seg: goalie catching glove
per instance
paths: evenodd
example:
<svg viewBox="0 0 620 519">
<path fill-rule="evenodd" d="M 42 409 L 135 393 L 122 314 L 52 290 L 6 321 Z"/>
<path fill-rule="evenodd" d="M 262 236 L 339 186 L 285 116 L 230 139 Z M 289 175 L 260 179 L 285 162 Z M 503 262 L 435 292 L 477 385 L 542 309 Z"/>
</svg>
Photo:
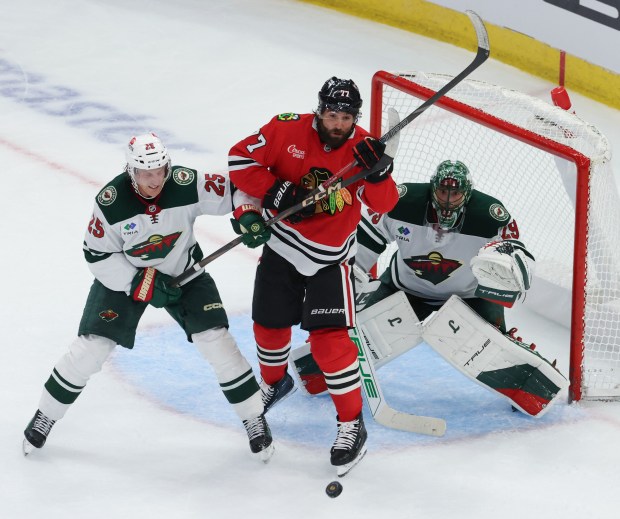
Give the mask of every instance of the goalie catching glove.
<svg viewBox="0 0 620 519">
<path fill-rule="evenodd" d="M 479 283 L 474 295 L 509 308 L 530 288 L 535 262 L 533 255 L 527 251 L 522 243 L 516 240 L 492 241 L 482 247 L 470 263 L 472 271 Z"/>
<path fill-rule="evenodd" d="M 258 208 L 252 205 L 242 205 L 235 210 L 233 214 L 234 218 L 230 220 L 233 228 L 236 233 L 242 236 L 242 240 L 245 245 L 250 248 L 255 248 L 263 245 L 271 238 L 271 230 L 265 226 L 265 222 Z"/>
<path fill-rule="evenodd" d="M 147 267 L 139 270 L 135 276 L 131 284 L 131 295 L 134 301 L 148 303 L 155 307 L 160 308 L 176 303 L 180 299 L 182 292 L 180 288 L 176 287 L 170 287 L 168 284 L 172 277 L 161 273 L 152 267 Z"/>
</svg>

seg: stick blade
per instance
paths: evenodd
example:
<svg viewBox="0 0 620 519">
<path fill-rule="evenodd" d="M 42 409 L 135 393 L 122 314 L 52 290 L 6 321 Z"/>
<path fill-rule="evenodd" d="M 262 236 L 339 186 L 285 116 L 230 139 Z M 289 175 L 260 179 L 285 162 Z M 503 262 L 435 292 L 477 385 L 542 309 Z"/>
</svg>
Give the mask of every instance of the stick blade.
<svg viewBox="0 0 620 519">
<path fill-rule="evenodd" d="M 408 414 L 396 411 L 388 407 L 381 407 L 373 417 L 377 422 L 386 427 L 390 428 L 414 433 L 440 437 L 444 435 L 446 431 L 446 423 L 444 419 L 433 417 L 428 417 Z"/>
<path fill-rule="evenodd" d="M 398 149 L 400 137 L 400 132 L 393 135 L 386 143 L 385 153 L 393 159 L 396 155 Z M 400 116 L 397 110 L 390 106 L 387 110 L 388 122 L 389 130 L 397 126 L 400 122 Z"/>
<path fill-rule="evenodd" d="M 488 33 L 486 29 L 485 25 L 482 19 L 478 14 L 471 10 L 467 10 L 466 13 L 470 19 L 474 27 L 476 34 L 478 42 L 478 52 L 482 50 L 485 51 L 487 56 L 489 55 L 490 51 L 490 47 Z"/>
</svg>

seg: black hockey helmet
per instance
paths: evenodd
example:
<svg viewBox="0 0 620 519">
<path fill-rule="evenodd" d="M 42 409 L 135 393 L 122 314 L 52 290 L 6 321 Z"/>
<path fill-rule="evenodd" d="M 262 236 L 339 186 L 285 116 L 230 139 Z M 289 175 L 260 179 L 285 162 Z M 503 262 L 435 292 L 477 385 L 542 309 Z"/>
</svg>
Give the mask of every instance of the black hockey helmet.
<svg viewBox="0 0 620 519">
<path fill-rule="evenodd" d="M 340 79 L 334 76 L 325 82 L 318 94 L 319 103 L 318 105 L 317 114 L 322 114 L 326 109 L 350 113 L 356 117 L 356 122 L 359 117 L 362 104 L 361 96 L 357 86 L 351 79 Z"/>
</svg>

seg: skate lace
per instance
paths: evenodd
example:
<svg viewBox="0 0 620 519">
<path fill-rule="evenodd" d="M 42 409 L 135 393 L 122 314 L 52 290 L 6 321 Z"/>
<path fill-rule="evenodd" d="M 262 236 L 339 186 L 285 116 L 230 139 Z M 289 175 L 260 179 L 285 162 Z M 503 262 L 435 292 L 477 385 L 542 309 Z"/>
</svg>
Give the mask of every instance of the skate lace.
<svg viewBox="0 0 620 519">
<path fill-rule="evenodd" d="M 263 418 L 262 416 L 258 416 L 258 417 L 248 420 L 243 421 L 244 426 L 246 429 L 249 439 L 251 440 L 261 436 L 265 435 L 265 428 Z"/>
<path fill-rule="evenodd" d="M 275 392 L 275 388 L 276 387 L 265 384 L 261 384 L 261 393 L 263 404 L 265 404 L 271 400 Z"/>
<path fill-rule="evenodd" d="M 359 427 L 359 420 L 354 420 L 350 422 L 338 422 L 338 430 L 337 437 L 333 445 L 333 450 L 347 450 L 352 448 L 357 438 Z"/>
<path fill-rule="evenodd" d="M 56 421 L 49 418 L 43 414 L 39 412 L 36 417 L 34 422 L 32 428 L 45 436 L 47 436 L 55 422 Z"/>
</svg>

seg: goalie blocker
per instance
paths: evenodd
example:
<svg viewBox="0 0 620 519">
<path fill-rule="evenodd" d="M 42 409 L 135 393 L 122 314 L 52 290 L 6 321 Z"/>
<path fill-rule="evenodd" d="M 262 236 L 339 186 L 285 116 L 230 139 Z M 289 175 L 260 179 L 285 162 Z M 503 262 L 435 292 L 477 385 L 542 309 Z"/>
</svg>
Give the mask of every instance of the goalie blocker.
<svg viewBox="0 0 620 519">
<path fill-rule="evenodd" d="M 531 416 L 538 417 L 543 415 L 560 392 L 568 386 L 568 381 L 556 368 L 540 355 L 521 342 L 508 337 L 492 326 L 477 314 L 457 296 L 452 296 L 424 325 L 423 338 L 429 345 L 458 370 L 480 385 L 507 398 L 514 407 Z"/>
</svg>

